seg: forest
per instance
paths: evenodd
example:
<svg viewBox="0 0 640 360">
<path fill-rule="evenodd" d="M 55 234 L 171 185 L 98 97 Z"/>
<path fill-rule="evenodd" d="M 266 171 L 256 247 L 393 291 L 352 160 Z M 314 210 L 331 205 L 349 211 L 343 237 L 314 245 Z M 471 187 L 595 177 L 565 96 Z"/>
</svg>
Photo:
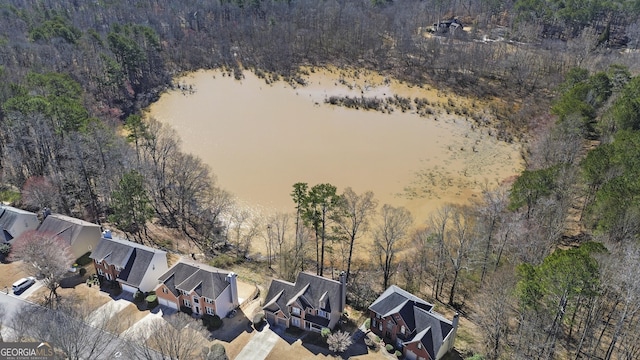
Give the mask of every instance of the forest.
<svg viewBox="0 0 640 360">
<path fill-rule="evenodd" d="M 216 265 L 245 261 L 251 241 L 265 241 L 269 252 L 265 266 L 274 267 L 282 278 L 291 279 L 301 270 L 330 273 L 336 267 L 349 272 L 349 304 L 362 310 L 387 286 L 393 283 L 461 313 L 479 328 L 461 356 L 491 359 L 635 359 L 640 357 L 640 243 L 640 166 L 640 1 L 625 0 L 459 0 L 292 0 L 138 1 L 5 0 L 0 7 L 0 200 L 33 211 L 50 210 L 118 228 L 134 240 L 169 248 L 167 240 L 157 241 L 149 233 L 151 226 L 168 228 Z M 423 84 L 489 101 L 499 133 L 527 144 L 522 155 L 527 167 L 518 178 L 498 189 L 487 189 L 474 204 L 444 206 L 422 224 L 416 224 L 406 209 L 377 204 L 374 194 L 335 189 L 331 184 L 292 184 L 292 212 L 258 220 L 235 205 L 232 195 L 217 185 L 214 172 L 195 156 L 181 152 L 181 143 L 173 130 L 153 119 L 145 119 L 142 110 L 166 90 L 178 87 L 171 79 L 191 70 L 221 68 L 239 78 L 243 68 L 296 83 L 301 66 L 329 66 L 373 70 L 413 84 Z M 463 32 L 426 35 L 434 22 L 457 17 L 466 26 Z M 370 260 L 353 256 L 353 247 L 365 234 L 374 241 Z"/>
</svg>

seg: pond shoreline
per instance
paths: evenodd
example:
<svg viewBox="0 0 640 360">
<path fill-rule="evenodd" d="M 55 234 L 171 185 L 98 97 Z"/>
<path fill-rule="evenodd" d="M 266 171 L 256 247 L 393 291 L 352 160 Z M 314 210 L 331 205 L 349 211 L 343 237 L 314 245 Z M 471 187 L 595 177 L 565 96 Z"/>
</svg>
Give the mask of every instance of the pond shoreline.
<svg viewBox="0 0 640 360">
<path fill-rule="evenodd" d="M 202 158 L 218 177 L 220 186 L 235 194 L 240 202 L 257 211 L 293 211 L 294 205 L 289 196 L 293 184 L 300 181 L 313 184 L 327 182 L 337 185 L 339 193 L 348 185 L 358 192 L 373 191 L 380 202 L 410 208 L 418 222 L 424 222 L 430 213 L 445 203 L 465 203 L 479 195 L 484 186 L 491 188 L 519 173 L 523 166 L 519 154 L 519 145 L 498 140 L 490 127 L 479 126 L 479 122 L 490 124 L 490 116 L 483 112 L 483 105 L 479 100 L 461 98 L 426 87 L 411 86 L 368 71 L 356 71 L 322 68 L 303 71 L 302 79 L 293 84 L 282 81 L 265 80 L 246 70 L 240 80 L 221 70 L 203 70 L 185 75 L 175 80 L 181 88 L 167 92 L 146 110 L 148 115 L 174 127 L 183 142 L 183 149 Z M 403 108 L 401 102 L 391 111 L 365 111 L 336 106 L 326 103 L 332 97 L 349 97 L 406 99 L 415 108 Z M 416 108 L 419 104 L 425 110 L 425 101 L 431 114 Z"/>
</svg>

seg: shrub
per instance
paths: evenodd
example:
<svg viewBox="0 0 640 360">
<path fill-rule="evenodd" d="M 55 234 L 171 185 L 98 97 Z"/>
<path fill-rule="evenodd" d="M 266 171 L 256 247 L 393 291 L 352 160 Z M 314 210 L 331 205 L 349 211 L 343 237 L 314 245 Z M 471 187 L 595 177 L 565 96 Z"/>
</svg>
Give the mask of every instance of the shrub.
<svg viewBox="0 0 640 360">
<path fill-rule="evenodd" d="M 399 351 L 395 351 L 395 355 L 399 360 L 402 356 L 402 353 Z"/>
<path fill-rule="evenodd" d="M 344 352 L 352 343 L 351 335 L 347 332 L 341 331 L 337 331 L 336 333 L 330 334 L 327 338 L 327 342 L 329 350 L 339 353 Z"/>
<path fill-rule="evenodd" d="M 226 268 L 236 263 L 236 259 L 226 254 L 222 254 L 215 256 L 209 263 L 211 266 L 219 268 Z"/>
<path fill-rule="evenodd" d="M 185 313 L 189 315 L 192 315 L 193 311 L 190 307 L 182 306 L 180 306 L 180 310 Z"/>
<path fill-rule="evenodd" d="M 148 309 L 152 309 L 158 306 L 158 300 L 156 295 L 154 294 L 155 295 L 150 295 L 145 298 L 146 304 L 147 302 L 147 307 Z"/>
<path fill-rule="evenodd" d="M 370 329 L 370 327 L 371 319 L 369 318 L 365 320 L 364 325 L 366 329 Z"/>
<path fill-rule="evenodd" d="M 222 344 L 218 343 L 214 343 L 210 348 L 210 349 L 205 347 L 202 352 L 204 360 L 227 360 L 229 359 L 226 353 L 226 350 Z"/>
<path fill-rule="evenodd" d="M 264 313 L 260 312 L 259 312 L 254 315 L 252 320 L 254 324 L 258 324 L 264 321 Z"/>
<path fill-rule="evenodd" d="M 88 252 L 84 254 L 76 260 L 76 264 L 80 266 L 85 266 L 89 264 L 93 261 L 89 256 L 90 256 L 91 252 Z"/>
<path fill-rule="evenodd" d="M 389 344 L 388 343 L 385 347 L 385 350 L 386 348 L 387 352 L 392 353 L 394 352 L 394 348 L 393 345 Z"/>
<path fill-rule="evenodd" d="M 81 277 L 85 276 L 87 272 L 86 268 L 83 267 L 79 269 L 79 274 Z"/>
<path fill-rule="evenodd" d="M 321 329 L 321 335 L 323 338 L 327 338 L 331 333 L 331 331 L 330 329 L 325 327 Z"/>
<path fill-rule="evenodd" d="M 144 299 L 144 295 L 139 289 L 134 295 L 134 301 L 138 303 L 142 302 Z"/>
<path fill-rule="evenodd" d="M 222 319 L 217 315 L 212 315 L 206 314 L 202 316 L 202 321 L 204 326 L 210 331 L 216 330 L 222 327 L 223 323 Z"/>
<path fill-rule="evenodd" d="M 7 243 L 0 243 L 0 261 L 3 262 L 4 262 L 7 257 L 8 259 L 8 256 L 11 251 L 11 244 Z"/>
</svg>

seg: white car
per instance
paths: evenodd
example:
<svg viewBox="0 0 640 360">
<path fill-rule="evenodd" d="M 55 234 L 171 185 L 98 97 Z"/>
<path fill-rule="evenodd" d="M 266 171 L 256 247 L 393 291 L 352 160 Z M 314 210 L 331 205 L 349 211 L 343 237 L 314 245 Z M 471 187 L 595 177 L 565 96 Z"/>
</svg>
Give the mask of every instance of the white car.
<svg viewBox="0 0 640 360">
<path fill-rule="evenodd" d="M 20 293 L 27 289 L 37 281 L 34 277 L 27 277 L 19 280 L 13 283 L 12 288 L 14 294 Z"/>
</svg>

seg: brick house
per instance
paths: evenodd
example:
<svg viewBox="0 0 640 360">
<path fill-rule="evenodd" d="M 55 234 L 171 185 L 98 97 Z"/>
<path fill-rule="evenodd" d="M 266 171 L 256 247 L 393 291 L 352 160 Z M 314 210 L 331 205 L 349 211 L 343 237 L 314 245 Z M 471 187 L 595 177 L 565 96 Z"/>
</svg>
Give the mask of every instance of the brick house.
<svg viewBox="0 0 640 360">
<path fill-rule="evenodd" d="M 110 232 L 105 232 L 105 236 L 100 241 L 89 257 L 93 259 L 97 274 L 103 280 L 109 281 L 118 284 L 122 290 L 134 294 L 139 290 L 143 292 L 148 292 L 152 290 L 156 287 L 158 277 L 168 270 L 166 252 L 122 239 L 118 239 L 112 238 Z"/>
<path fill-rule="evenodd" d="M 224 317 L 239 305 L 236 274 L 202 264 L 196 263 L 189 263 L 182 259 L 158 278 L 159 284 L 155 290 L 160 304 L 177 310 L 187 308 L 191 309 L 192 313 L 198 315 L 206 314 Z"/>
<path fill-rule="evenodd" d="M 319 276 L 301 272 L 294 283 L 276 279 L 272 280 L 263 308 L 267 320 L 271 325 L 287 327 L 294 326 L 306 330 L 318 332 L 325 328 L 333 329 L 338 322 L 344 310 L 346 303 L 346 276 L 344 272 L 340 275 L 339 281 L 329 279 Z"/>
<path fill-rule="evenodd" d="M 396 348 L 401 350 L 406 359 L 413 360 L 439 360 L 453 348 L 458 324 L 458 313 L 454 316 L 453 321 L 449 321 L 433 310 L 433 305 L 407 292 L 396 286 L 392 285 L 370 305 L 369 310 L 370 315 L 371 331 L 385 340 L 386 343 L 393 344 Z"/>
</svg>

